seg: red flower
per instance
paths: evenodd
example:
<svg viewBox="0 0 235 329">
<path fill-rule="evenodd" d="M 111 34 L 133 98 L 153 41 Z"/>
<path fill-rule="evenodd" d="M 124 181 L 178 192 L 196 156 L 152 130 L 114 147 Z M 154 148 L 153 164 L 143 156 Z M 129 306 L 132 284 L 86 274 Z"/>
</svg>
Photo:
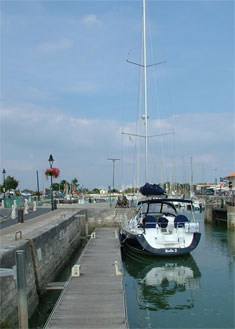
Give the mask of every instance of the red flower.
<svg viewBox="0 0 235 329">
<path fill-rule="evenodd" d="M 45 170 L 45 174 L 47 177 L 48 179 L 48 176 L 51 176 L 55 178 L 59 177 L 60 173 L 60 172 L 59 168 L 48 168 Z"/>
</svg>

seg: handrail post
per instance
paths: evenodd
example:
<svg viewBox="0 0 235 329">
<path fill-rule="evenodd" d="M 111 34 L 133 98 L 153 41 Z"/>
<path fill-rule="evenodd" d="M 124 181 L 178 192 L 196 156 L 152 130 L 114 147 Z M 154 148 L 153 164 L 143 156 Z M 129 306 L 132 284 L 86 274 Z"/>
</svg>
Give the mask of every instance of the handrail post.
<svg viewBox="0 0 235 329">
<path fill-rule="evenodd" d="M 24 250 L 17 250 L 16 253 L 16 261 L 17 281 L 18 302 L 18 313 L 19 325 L 19 329 L 28 329 L 28 312 L 27 303 L 26 282 L 25 263 L 24 254 Z"/>
</svg>

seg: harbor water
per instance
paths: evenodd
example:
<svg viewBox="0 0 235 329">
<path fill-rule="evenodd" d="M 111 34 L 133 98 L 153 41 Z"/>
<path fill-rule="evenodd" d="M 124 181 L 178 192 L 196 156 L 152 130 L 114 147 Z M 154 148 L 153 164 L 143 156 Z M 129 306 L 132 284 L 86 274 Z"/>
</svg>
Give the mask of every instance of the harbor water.
<svg viewBox="0 0 235 329">
<path fill-rule="evenodd" d="M 234 316 L 234 276 L 235 232 L 227 230 L 225 226 L 213 226 L 209 224 L 204 224 L 204 213 L 195 213 L 200 222 L 201 240 L 198 246 L 190 255 L 183 257 L 150 259 L 146 260 L 123 252 L 123 268 L 129 325 L 130 329 L 181 328 L 219 328 L 223 329 L 234 328 L 235 321 Z M 61 292 L 52 290 L 47 292 L 43 297 L 36 311 L 29 321 L 29 328 L 43 328 L 43 327 Z M 81 253 L 83 246 L 76 251 L 55 281 L 64 281 L 68 280 L 72 267 Z"/>
<path fill-rule="evenodd" d="M 129 325 L 130 329 L 147 328 L 234 328 L 235 321 L 234 314 L 234 278 L 235 232 L 229 231 L 223 226 L 213 226 L 209 224 L 204 224 L 203 217 L 204 213 L 195 213 L 196 218 L 200 220 L 201 240 L 198 246 L 189 256 L 152 259 L 135 258 L 137 256 L 123 251 L 123 265 L 127 306 Z"/>
</svg>

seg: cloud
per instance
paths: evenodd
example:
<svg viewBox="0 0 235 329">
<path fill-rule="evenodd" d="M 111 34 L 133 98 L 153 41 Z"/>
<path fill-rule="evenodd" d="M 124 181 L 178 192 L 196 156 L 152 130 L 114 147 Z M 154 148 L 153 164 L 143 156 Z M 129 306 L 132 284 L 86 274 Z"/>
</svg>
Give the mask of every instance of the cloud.
<svg viewBox="0 0 235 329">
<path fill-rule="evenodd" d="M 29 103 L 19 103 L 17 104 L 2 104 L 1 109 L 2 143 L 2 166 L 7 168 L 8 174 L 16 177 L 20 182 L 20 188 L 35 188 L 35 171 L 39 170 L 41 177 L 42 184 L 46 184 L 43 174 L 44 169 L 48 166 L 48 156 L 52 153 L 55 159 L 55 165 L 61 169 L 61 179 L 71 179 L 77 176 L 81 183 L 89 187 L 104 187 L 110 185 L 112 170 L 107 158 L 114 157 L 121 158 L 121 162 L 117 165 L 115 182 L 119 185 L 132 183 L 134 161 L 138 161 L 135 153 L 135 137 L 130 141 L 128 137 L 121 134 L 123 127 L 125 132 L 135 133 L 135 122 L 126 122 L 125 127 L 117 120 L 89 119 L 66 113 L 54 108 L 36 106 Z M 151 138 L 149 142 L 150 181 L 159 182 L 160 168 L 163 162 L 169 181 L 172 168 L 173 142 L 175 146 L 175 169 L 178 173 L 177 177 L 179 181 L 184 167 L 183 162 L 187 163 L 188 178 L 190 167 L 190 157 L 193 157 L 195 180 L 200 180 L 200 175 L 202 171 L 202 166 L 207 166 L 208 180 L 213 178 L 214 173 L 213 169 L 217 167 L 217 174 L 222 176 L 233 170 L 234 125 L 232 115 L 227 113 L 215 114 L 204 113 L 191 115 L 181 115 L 162 121 L 149 121 L 150 134 L 165 133 L 170 126 L 169 120 L 174 121 L 175 135 Z M 144 163 L 144 139 L 142 139 L 141 154 L 141 163 Z M 160 131 L 159 126 L 164 128 Z"/>
<path fill-rule="evenodd" d="M 48 42 L 42 43 L 38 45 L 38 49 L 43 52 L 54 52 L 67 50 L 72 48 L 74 44 L 73 40 L 64 38 L 54 42 Z"/>
<path fill-rule="evenodd" d="M 88 15 L 83 17 L 81 20 L 82 25 L 87 26 L 85 27 L 100 26 L 102 25 L 102 22 L 99 20 L 97 18 L 95 14 L 90 14 Z"/>
</svg>

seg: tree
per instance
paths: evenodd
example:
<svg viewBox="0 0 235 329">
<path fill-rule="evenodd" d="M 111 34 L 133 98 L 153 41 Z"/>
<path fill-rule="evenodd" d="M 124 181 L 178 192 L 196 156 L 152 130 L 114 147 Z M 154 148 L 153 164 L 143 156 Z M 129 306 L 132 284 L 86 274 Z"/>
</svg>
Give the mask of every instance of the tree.
<svg viewBox="0 0 235 329">
<path fill-rule="evenodd" d="M 90 192 L 93 194 L 100 194 L 100 189 L 96 188 L 95 188 Z"/>
<path fill-rule="evenodd" d="M 59 191 L 60 185 L 59 183 L 53 183 L 52 185 L 53 191 Z"/>
<path fill-rule="evenodd" d="M 84 187 L 83 189 L 82 187 L 82 193 L 84 194 L 88 194 L 89 193 L 89 189 Z"/>
<path fill-rule="evenodd" d="M 6 191 L 9 190 L 13 189 L 14 190 L 16 189 L 19 183 L 13 176 L 7 176 L 7 178 L 5 180 L 5 184 L 3 184 L 3 188 L 4 186 Z"/>
<path fill-rule="evenodd" d="M 60 184 L 59 182 L 60 190 L 62 192 L 64 192 L 65 186 L 66 184 L 70 184 L 65 180 L 61 180 Z"/>
<path fill-rule="evenodd" d="M 75 178 L 71 181 L 71 183 L 74 187 L 78 188 L 79 185 L 78 180 L 79 179 Z"/>
<path fill-rule="evenodd" d="M 112 189 L 111 192 L 112 193 L 120 193 L 120 191 L 116 189 Z"/>
</svg>

